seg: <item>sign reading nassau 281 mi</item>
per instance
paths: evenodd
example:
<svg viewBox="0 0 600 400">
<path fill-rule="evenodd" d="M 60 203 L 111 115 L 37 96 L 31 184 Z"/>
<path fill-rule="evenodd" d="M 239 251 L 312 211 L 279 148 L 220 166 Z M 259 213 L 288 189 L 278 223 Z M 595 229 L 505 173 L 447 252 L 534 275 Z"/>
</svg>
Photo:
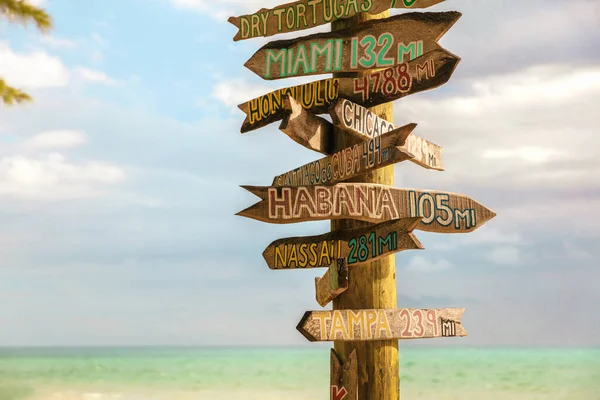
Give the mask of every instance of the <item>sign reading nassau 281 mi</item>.
<svg viewBox="0 0 600 400">
<path fill-rule="evenodd" d="M 461 16 L 460 12 L 450 11 L 435 13 L 407 13 L 381 20 L 372 20 L 351 28 L 332 32 L 315 34 L 290 40 L 273 41 L 259 49 L 244 65 L 249 69 L 265 79 L 279 79 L 288 77 L 312 75 L 339 72 L 349 72 L 381 68 L 388 68 L 416 58 L 428 52 L 441 48 L 437 42 Z"/>
</svg>

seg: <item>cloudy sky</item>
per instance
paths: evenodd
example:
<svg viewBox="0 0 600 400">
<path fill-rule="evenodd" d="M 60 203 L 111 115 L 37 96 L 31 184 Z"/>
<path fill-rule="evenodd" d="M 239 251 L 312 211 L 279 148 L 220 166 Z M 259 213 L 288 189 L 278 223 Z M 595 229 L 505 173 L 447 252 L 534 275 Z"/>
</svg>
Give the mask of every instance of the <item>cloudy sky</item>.
<svg viewBox="0 0 600 400">
<path fill-rule="evenodd" d="M 260 254 L 271 241 L 284 237 L 325 233 L 329 222 L 271 225 L 233 215 L 258 200 L 238 185 L 268 185 L 276 175 L 321 157 L 290 140 L 274 124 L 242 136 L 239 131 L 244 116 L 235 105 L 272 90 L 312 79 L 265 82 L 242 66 L 266 40 L 231 41 L 237 29 L 225 21 L 227 17 L 282 3 L 276 0 L 108 0 L 104 1 L 38 0 L 55 18 L 55 30 L 45 37 L 33 29 L 0 23 L 0 76 L 36 97 L 33 104 L 0 110 L 0 345 L 310 345 L 295 328 L 304 311 L 320 309 L 314 298 L 314 278 L 325 270 L 270 271 Z M 463 59 L 451 80 L 443 88 L 403 98 L 395 103 L 396 124 L 418 123 L 415 134 L 445 147 L 445 172 L 428 171 L 408 162 L 396 166 L 396 186 L 450 191 L 469 195 L 499 215 L 472 234 L 446 235 L 416 232 L 427 250 L 396 255 L 399 307 L 467 307 L 463 322 L 470 337 L 420 342 L 426 345 L 495 346 L 600 346 L 600 219 L 596 213 L 600 204 L 600 2 L 595 0 L 530 0 L 526 2 L 449 0 L 427 11 L 459 10 L 464 15 L 439 43 Z"/>
</svg>

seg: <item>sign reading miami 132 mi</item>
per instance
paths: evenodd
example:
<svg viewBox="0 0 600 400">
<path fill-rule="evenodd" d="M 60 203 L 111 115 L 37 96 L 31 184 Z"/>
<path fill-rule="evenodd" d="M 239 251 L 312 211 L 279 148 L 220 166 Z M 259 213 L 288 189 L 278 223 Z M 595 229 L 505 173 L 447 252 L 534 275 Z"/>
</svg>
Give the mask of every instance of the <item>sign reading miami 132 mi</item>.
<svg viewBox="0 0 600 400">
<path fill-rule="evenodd" d="M 349 72 L 362 71 L 377 68 L 388 68 L 416 58 L 433 50 L 442 49 L 437 42 L 456 22 L 463 14 L 453 11 L 433 13 L 408 13 L 381 20 L 372 20 L 355 27 L 333 32 L 316 34 L 294 39 L 270 42 L 257 51 L 244 65 L 262 78 L 269 80 L 298 76 L 304 76 L 340 72 Z"/>
</svg>

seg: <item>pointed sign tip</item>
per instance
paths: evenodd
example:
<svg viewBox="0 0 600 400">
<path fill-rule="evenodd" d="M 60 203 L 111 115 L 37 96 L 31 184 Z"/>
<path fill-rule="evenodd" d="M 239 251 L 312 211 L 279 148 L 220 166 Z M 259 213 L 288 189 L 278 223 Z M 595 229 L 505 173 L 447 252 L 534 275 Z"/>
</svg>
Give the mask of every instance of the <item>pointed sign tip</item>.
<svg viewBox="0 0 600 400">
<path fill-rule="evenodd" d="M 315 342 L 317 340 L 311 334 L 304 329 L 304 326 L 308 320 L 311 316 L 312 312 L 310 311 L 306 311 L 300 321 L 296 327 L 296 328 L 305 338 L 311 342 Z"/>
</svg>

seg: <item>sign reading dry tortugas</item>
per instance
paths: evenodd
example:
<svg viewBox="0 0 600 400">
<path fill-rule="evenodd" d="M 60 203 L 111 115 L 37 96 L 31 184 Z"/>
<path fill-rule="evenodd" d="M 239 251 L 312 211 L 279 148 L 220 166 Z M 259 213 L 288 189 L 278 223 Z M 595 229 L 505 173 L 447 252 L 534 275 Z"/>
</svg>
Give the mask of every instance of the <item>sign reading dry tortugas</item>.
<svg viewBox="0 0 600 400">
<path fill-rule="evenodd" d="M 305 0 L 284 4 L 272 9 L 263 8 L 255 13 L 238 17 L 230 17 L 228 21 L 239 29 L 233 40 L 237 41 L 258 37 L 267 37 L 277 34 L 308 29 L 342 19 L 353 17 L 362 12 L 369 13 L 375 15 L 392 8 L 425 8 L 430 7 L 445 0 Z"/>
</svg>

